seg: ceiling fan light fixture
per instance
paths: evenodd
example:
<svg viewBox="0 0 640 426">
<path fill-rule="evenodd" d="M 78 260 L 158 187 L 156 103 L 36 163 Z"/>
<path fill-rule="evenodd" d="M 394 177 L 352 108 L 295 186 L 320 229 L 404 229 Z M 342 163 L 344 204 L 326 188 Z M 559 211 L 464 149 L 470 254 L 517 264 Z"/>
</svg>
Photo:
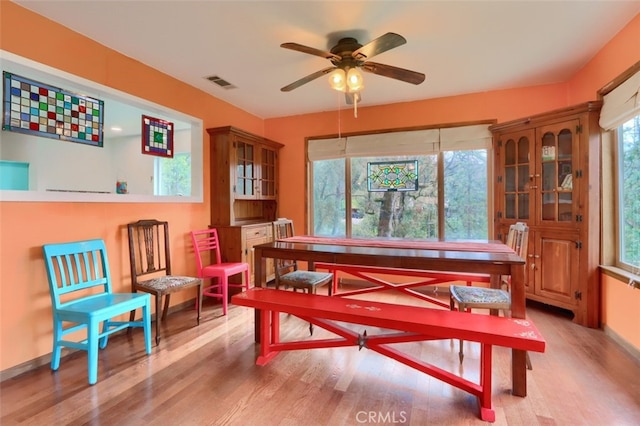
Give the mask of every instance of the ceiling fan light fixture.
<svg viewBox="0 0 640 426">
<path fill-rule="evenodd" d="M 347 104 L 353 103 L 357 104 L 361 99 L 352 95 L 360 93 L 364 88 L 364 81 L 361 73 L 362 69 L 367 72 L 417 85 L 422 83 L 425 79 L 425 75 L 418 72 L 383 64 L 368 61 L 375 56 L 405 44 L 407 39 L 398 34 L 389 32 L 363 45 L 351 36 L 342 38 L 328 51 L 322 50 L 291 42 L 281 44 L 281 47 L 327 59 L 331 62 L 332 66 L 322 69 L 297 80 L 290 84 L 281 88 L 282 92 L 288 92 L 321 76 L 328 75 L 330 87 L 335 90 L 345 93 Z"/>
<path fill-rule="evenodd" d="M 360 71 L 355 67 L 346 69 L 341 68 L 337 68 L 329 74 L 329 83 L 331 88 L 338 91 L 352 93 L 360 92 L 364 87 L 363 77 Z"/>
<path fill-rule="evenodd" d="M 331 88 L 338 91 L 344 92 L 347 86 L 347 82 L 346 75 L 344 70 L 340 68 L 337 68 L 329 74 L 329 83 Z"/>
<path fill-rule="evenodd" d="M 321 76 L 328 74 L 330 87 L 335 90 L 345 93 L 346 103 L 354 105 L 354 116 L 357 117 L 357 106 L 361 99 L 360 93 L 364 88 L 364 80 L 360 68 L 367 72 L 414 84 L 421 84 L 425 79 L 425 75 L 417 72 L 388 65 L 366 61 L 379 54 L 402 45 L 406 43 L 406 39 L 398 34 L 389 32 L 361 46 L 355 38 L 347 37 L 340 39 L 336 45 L 328 51 L 318 49 L 291 42 L 281 44 L 281 47 L 312 55 L 321 57 L 330 61 L 332 66 L 315 72 L 295 81 L 288 85 L 281 88 L 282 92 L 288 92 Z"/>
<path fill-rule="evenodd" d="M 362 74 L 356 67 L 348 69 L 346 82 L 348 89 L 350 93 L 357 92 L 361 91 L 364 87 L 364 83 Z"/>
</svg>

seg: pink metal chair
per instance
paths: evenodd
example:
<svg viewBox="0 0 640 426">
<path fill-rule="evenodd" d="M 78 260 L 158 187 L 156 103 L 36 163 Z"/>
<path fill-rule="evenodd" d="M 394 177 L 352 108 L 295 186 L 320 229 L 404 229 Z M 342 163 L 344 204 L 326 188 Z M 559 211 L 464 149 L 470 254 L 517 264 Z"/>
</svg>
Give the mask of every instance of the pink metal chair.
<svg viewBox="0 0 640 426">
<path fill-rule="evenodd" d="M 226 315 L 228 310 L 228 287 L 234 287 L 243 288 L 248 291 L 250 282 L 249 275 L 249 267 L 248 263 L 242 262 L 222 262 L 217 231 L 216 229 L 194 230 L 191 233 L 197 264 L 198 276 L 203 279 L 212 279 L 212 284 L 203 288 L 202 295 L 218 298 L 222 299 L 223 315 Z M 243 283 L 238 284 L 229 282 L 230 277 L 243 272 Z M 203 262 L 203 257 L 208 251 L 210 255 L 212 263 Z"/>
</svg>

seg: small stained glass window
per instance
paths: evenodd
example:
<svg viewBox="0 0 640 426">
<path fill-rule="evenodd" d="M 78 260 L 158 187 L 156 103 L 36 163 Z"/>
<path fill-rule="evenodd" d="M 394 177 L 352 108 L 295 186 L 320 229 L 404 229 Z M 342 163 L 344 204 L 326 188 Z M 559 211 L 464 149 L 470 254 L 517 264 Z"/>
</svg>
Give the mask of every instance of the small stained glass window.
<svg viewBox="0 0 640 426">
<path fill-rule="evenodd" d="M 174 127 L 173 123 L 168 121 L 144 115 L 142 117 L 142 153 L 152 155 L 173 158 L 173 135 Z"/>
<path fill-rule="evenodd" d="M 418 189 L 418 160 L 410 160 L 406 161 L 382 162 L 367 162 L 367 173 L 368 191 L 373 192 L 406 191 L 414 191 Z"/>
</svg>

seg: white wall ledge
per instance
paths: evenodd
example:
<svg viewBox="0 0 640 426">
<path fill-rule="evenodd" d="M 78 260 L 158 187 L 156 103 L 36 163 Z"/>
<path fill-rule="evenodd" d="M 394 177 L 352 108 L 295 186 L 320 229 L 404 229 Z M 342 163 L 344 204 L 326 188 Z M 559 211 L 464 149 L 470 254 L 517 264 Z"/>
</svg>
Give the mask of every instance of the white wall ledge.
<svg viewBox="0 0 640 426">
<path fill-rule="evenodd" d="M 0 190 L 0 202 L 71 202 L 94 203 L 203 203 L 203 197 L 193 196 L 161 196 L 130 194 L 103 193 L 81 192 L 38 191 Z"/>
</svg>

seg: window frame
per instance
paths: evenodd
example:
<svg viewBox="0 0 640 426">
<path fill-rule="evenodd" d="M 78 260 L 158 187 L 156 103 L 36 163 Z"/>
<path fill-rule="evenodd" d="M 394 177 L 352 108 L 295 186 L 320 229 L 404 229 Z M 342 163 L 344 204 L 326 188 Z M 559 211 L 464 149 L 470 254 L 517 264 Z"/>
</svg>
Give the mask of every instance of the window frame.
<svg viewBox="0 0 640 426">
<path fill-rule="evenodd" d="M 619 186 L 619 137 L 618 132 L 620 126 L 616 125 L 616 120 L 623 116 L 625 109 L 619 104 L 626 102 L 628 108 L 630 100 L 625 94 L 621 99 L 612 99 L 613 107 L 602 113 L 600 119 L 602 146 L 602 173 L 601 190 L 602 194 L 601 205 L 602 216 L 601 221 L 601 232 L 602 236 L 601 249 L 601 270 L 606 274 L 618 280 L 640 289 L 640 271 L 634 269 L 620 260 L 620 237 L 621 227 L 619 223 L 619 207 L 620 199 L 618 190 Z M 605 85 L 598 92 L 598 98 L 604 101 L 603 110 L 607 108 L 608 95 L 617 89 L 640 72 L 640 60 Z"/>
</svg>

